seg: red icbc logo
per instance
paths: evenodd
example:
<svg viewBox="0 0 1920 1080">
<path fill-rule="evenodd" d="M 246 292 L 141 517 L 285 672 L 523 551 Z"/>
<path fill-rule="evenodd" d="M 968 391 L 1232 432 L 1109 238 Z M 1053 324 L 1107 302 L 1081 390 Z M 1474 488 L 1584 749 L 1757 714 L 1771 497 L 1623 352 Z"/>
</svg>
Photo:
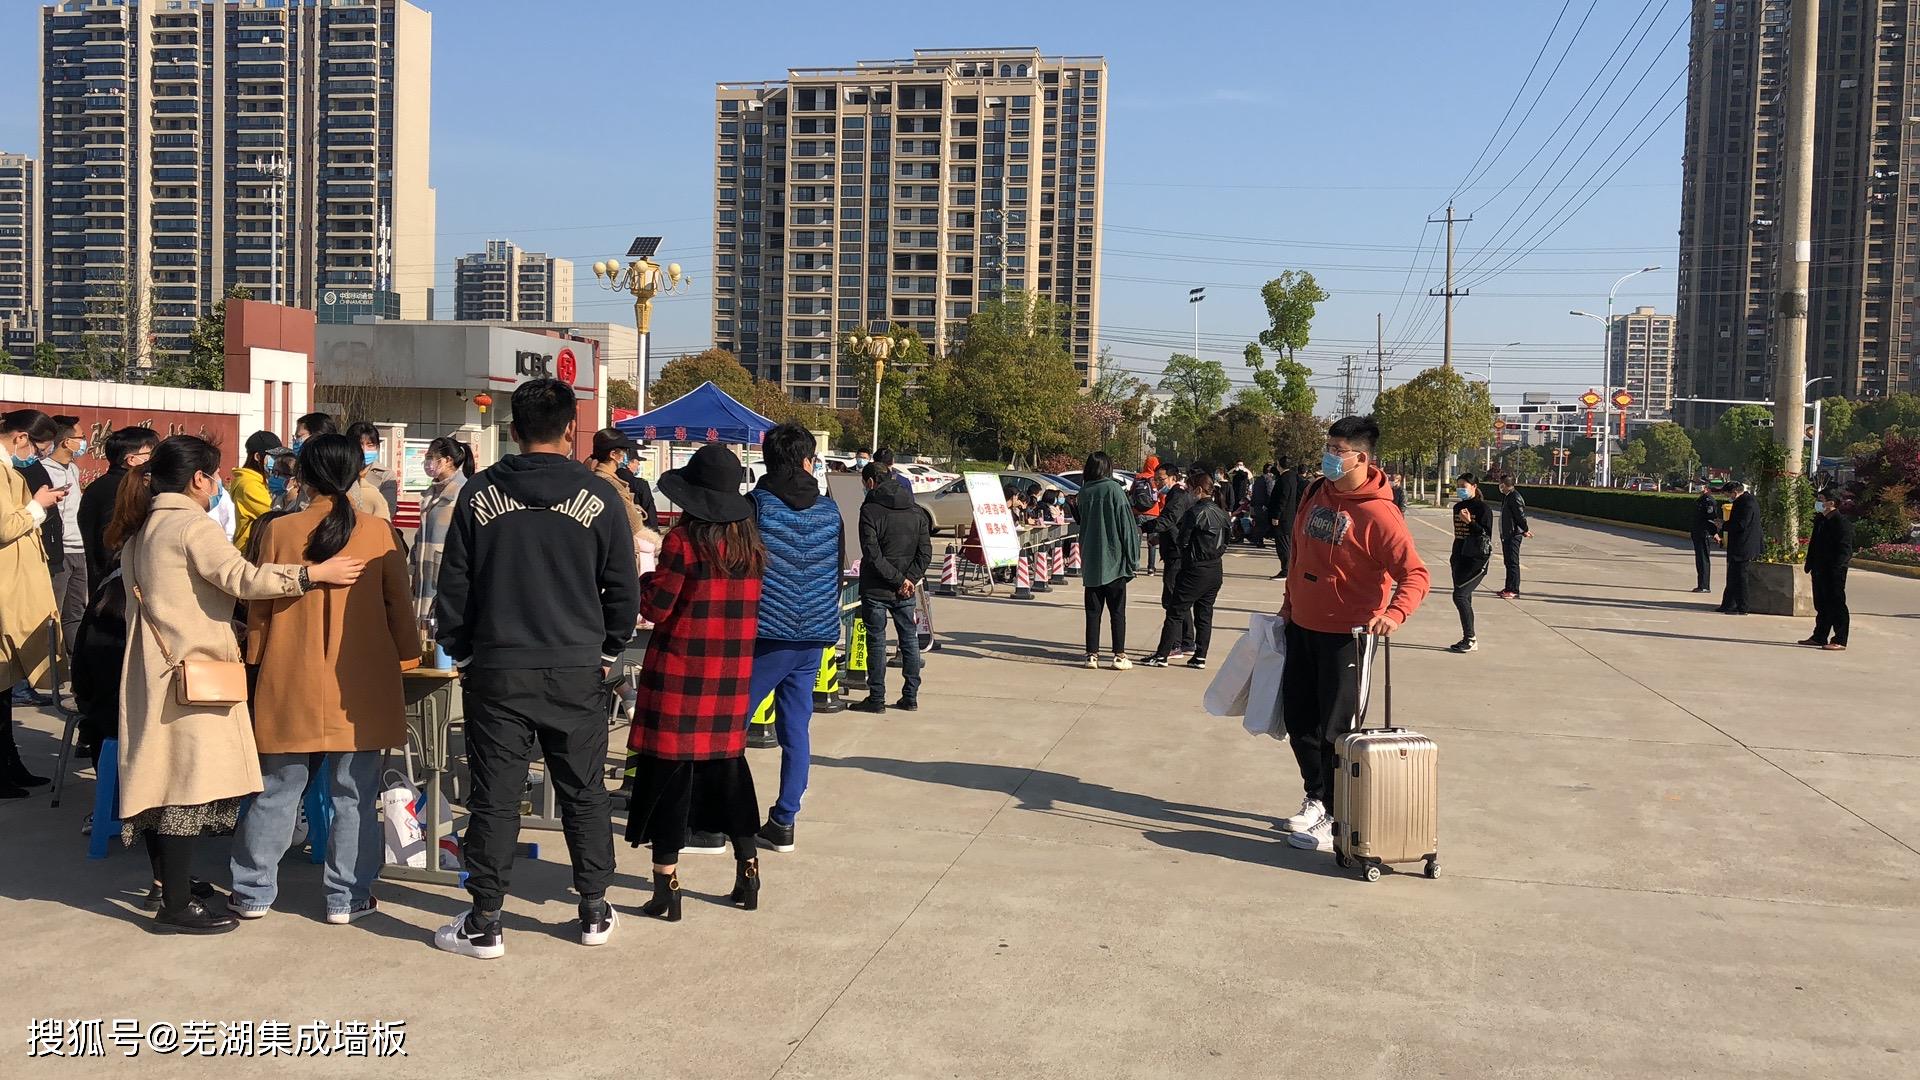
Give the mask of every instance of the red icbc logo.
<svg viewBox="0 0 1920 1080">
<path fill-rule="evenodd" d="M 556 363 L 556 373 L 558 379 L 569 386 L 575 385 L 577 370 L 576 358 L 570 348 L 562 347 L 557 354 Z"/>
</svg>

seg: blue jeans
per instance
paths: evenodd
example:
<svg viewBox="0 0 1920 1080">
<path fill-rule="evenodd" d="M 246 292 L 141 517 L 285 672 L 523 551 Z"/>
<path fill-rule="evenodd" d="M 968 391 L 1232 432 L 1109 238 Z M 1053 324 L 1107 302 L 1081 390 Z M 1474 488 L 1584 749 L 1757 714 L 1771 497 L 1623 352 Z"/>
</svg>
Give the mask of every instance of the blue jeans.
<svg viewBox="0 0 1920 1080">
<path fill-rule="evenodd" d="M 899 637 L 904 681 L 902 700 L 916 700 L 921 683 L 921 661 L 917 629 L 914 619 L 917 598 L 863 596 L 862 613 L 868 635 L 868 686 L 870 698 L 885 700 L 886 646 L 886 625 L 890 617 Z"/>
<path fill-rule="evenodd" d="M 767 816 L 778 825 L 791 826 L 797 816 L 808 781 L 810 766 L 810 722 L 814 710 L 813 691 L 822 661 L 823 645 L 757 640 L 748 699 L 757 708 L 770 692 L 774 694 L 774 732 L 782 751 L 779 797 Z"/>
<path fill-rule="evenodd" d="M 381 866 L 382 850 L 376 806 L 381 751 L 260 754 L 264 790 L 252 799 L 239 823 L 232 845 L 231 874 L 236 908 L 265 911 L 276 899 L 278 865 L 290 847 L 295 823 L 311 774 L 325 763 L 334 814 L 324 873 L 327 912 L 344 913 L 367 898 Z"/>
</svg>

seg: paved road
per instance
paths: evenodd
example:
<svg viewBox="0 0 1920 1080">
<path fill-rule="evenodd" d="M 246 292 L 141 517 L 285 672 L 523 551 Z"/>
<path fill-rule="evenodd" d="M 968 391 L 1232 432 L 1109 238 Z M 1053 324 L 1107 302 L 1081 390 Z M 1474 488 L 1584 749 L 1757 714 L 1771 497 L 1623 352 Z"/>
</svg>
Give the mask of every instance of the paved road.
<svg viewBox="0 0 1920 1080">
<path fill-rule="evenodd" d="M 14 979 L 0 997 L 8 1076 L 265 1076 L 258 1063 L 115 1060 L 90 1066 L 23 1061 L 27 1017 L 406 1019 L 408 1060 L 274 1063 L 271 1076 L 870 1077 L 1915 1077 L 1920 1061 L 1920 743 L 1910 686 L 1920 582 L 1857 574 L 1854 648 L 1838 655 L 1791 647 L 1808 627 L 1786 619 L 1718 617 L 1691 595 L 1691 557 L 1676 544 L 1543 519 L 1527 549 L 1527 598 L 1480 597 L 1483 651 L 1467 658 L 1439 651 L 1458 631 L 1444 591 L 1415 615 L 1397 650 L 1397 716 L 1442 744 L 1444 879 L 1395 874 L 1368 886 L 1274 840 L 1273 821 L 1298 805 L 1298 780 L 1286 748 L 1198 710 L 1204 675 L 1183 670 L 1114 672 L 1078 669 L 1079 596 L 1071 587 L 1029 604 L 987 599 L 943 602 L 945 640 L 917 715 L 822 717 L 798 853 L 766 857 L 764 908 L 750 915 L 722 906 L 731 862 L 689 857 L 687 921 L 671 926 L 628 917 L 611 947 L 584 951 L 567 938 L 573 907 L 557 843 L 518 877 L 504 961 L 482 963 L 435 953 L 429 930 L 465 906 L 455 890 L 382 884 L 383 915 L 348 929 L 321 924 L 316 871 L 287 863 L 281 911 L 218 940 L 149 938 L 129 904 L 146 880 L 137 852 L 86 863 L 77 831 L 87 785 L 59 812 L 38 801 L 0 806 L 0 893 Z M 1270 554 L 1232 556 L 1222 625 L 1278 606 Z M 630 911 L 645 886 L 645 854 L 625 848 L 616 902 Z M 1445 517 L 1418 511 L 1416 537 L 1444 578 Z M 1131 607 L 1136 654 L 1157 628 L 1148 581 Z M 29 731 L 22 743 L 44 761 L 52 740 Z M 770 788 L 776 761 L 756 752 L 756 774 Z"/>
</svg>

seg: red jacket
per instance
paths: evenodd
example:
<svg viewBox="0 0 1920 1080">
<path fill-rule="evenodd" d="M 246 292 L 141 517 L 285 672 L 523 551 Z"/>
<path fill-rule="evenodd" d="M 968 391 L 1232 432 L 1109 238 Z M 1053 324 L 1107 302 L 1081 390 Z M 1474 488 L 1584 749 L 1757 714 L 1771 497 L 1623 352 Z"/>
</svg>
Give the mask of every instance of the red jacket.
<svg viewBox="0 0 1920 1080">
<path fill-rule="evenodd" d="M 1429 591 L 1429 572 L 1414 547 L 1405 519 L 1395 505 L 1384 474 L 1369 464 L 1367 479 L 1352 492 L 1341 491 L 1331 482 L 1315 481 L 1301 502 L 1293 523 L 1292 554 L 1282 617 L 1308 630 L 1344 634 L 1382 614 L 1396 624 L 1404 623 Z"/>
<path fill-rule="evenodd" d="M 752 704 L 748 699 L 762 583 L 760 577 L 719 577 L 718 568 L 702 562 L 683 529 L 675 528 L 664 537 L 657 569 L 642 578 L 642 615 L 655 624 L 639 678 L 636 719 L 631 730 L 630 747 L 641 753 L 672 760 L 711 760 L 742 756 Z"/>
</svg>

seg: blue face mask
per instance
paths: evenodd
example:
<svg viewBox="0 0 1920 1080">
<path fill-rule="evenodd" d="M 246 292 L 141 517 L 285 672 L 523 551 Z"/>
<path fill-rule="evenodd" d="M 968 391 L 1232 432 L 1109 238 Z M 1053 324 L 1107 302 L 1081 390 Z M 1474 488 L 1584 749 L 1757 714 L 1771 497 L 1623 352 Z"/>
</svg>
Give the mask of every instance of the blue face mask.
<svg viewBox="0 0 1920 1080">
<path fill-rule="evenodd" d="M 210 509 L 217 507 L 224 501 L 225 495 L 224 488 L 217 485 L 210 501 Z"/>
<path fill-rule="evenodd" d="M 270 493 L 277 498 L 285 494 L 287 486 L 287 478 L 279 475 L 272 475 L 267 478 L 267 483 Z"/>
<path fill-rule="evenodd" d="M 304 444 L 304 439 L 296 437 L 290 444 L 290 449 L 296 453 L 299 452 Z"/>
<path fill-rule="evenodd" d="M 378 456 L 378 452 L 374 450 L 363 451 L 363 464 L 370 467 L 376 463 Z"/>
<path fill-rule="evenodd" d="M 1330 482 L 1337 482 L 1346 474 L 1345 455 L 1324 451 L 1321 465 L 1324 476 Z"/>
<path fill-rule="evenodd" d="M 26 468 L 36 463 L 38 459 L 38 455 L 30 456 L 24 459 L 16 455 L 12 455 L 11 460 L 14 467 L 19 468 Z"/>
<path fill-rule="evenodd" d="M 1470 489 L 1464 486 L 1457 489 L 1458 498 L 1462 501 L 1466 501 L 1472 497 L 1472 493 Z"/>
</svg>

